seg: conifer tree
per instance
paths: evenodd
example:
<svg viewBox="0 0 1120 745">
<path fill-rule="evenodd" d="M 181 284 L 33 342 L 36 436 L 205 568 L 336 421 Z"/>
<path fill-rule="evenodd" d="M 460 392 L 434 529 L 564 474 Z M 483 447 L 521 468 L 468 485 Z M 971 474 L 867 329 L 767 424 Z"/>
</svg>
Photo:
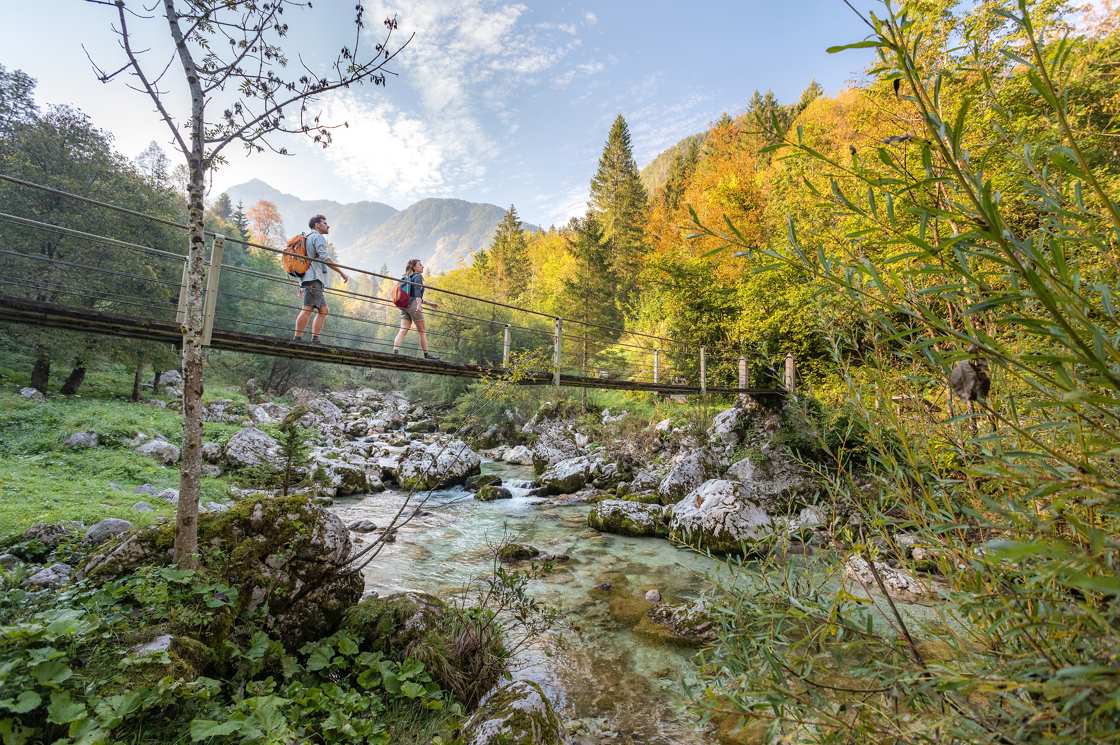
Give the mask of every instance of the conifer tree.
<svg viewBox="0 0 1120 745">
<path fill-rule="evenodd" d="M 618 327 L 622 325 L 622 313 L 618 301 L 617 281 L 611 269 L 612 245 L 604 239 L 603 228 L 592 213 L 584 218 L 574 218 L 567 227 L 565 235 L 575 266 L 575 271 L 564 282 L 561 294 L 563 307 L 568 309 L 566 314 L 578 320 L 603 326 Z M 605 346 L 608 334 L 602 330 L 578 329 L 577 335 L 593 336 L 604 341 L 596 346 Z M 599 349 L 591 348 L 589 354 L 594 355 Z"/>
<path fill-rule="evenodd" d="M 624 309 L 629 307 L 634 293 L 644 251 L 643 238 L 647 209 L 647 196 L 633 155 L 630 134 L 626 121 L 620 113 L 613 123 L 600 159 L 598 169 L 591 183 L 590 206 L 589 215 L 601 229 L 603 239 L 610 244 L 609 269 L 614 275 L 613 280 L 618 290 L 618 299 Z"/>
<path fill-rule="evenodd" d="M 239 200 L 233 213 L 230 219 L 236 226 L 240 234 L 241 241 L 249 241 L 251 238 L 251 232 L 248 218 L 244 211 L 243 202 Z"/>
<path fill-rule="evenodd" d="M 231 200 L 228 194 L 224 192 L 219 195 L 214 204 L 213 208 L 213 212 L 224 220 L 229 220 L 233 212 Z"/>
<path fill-rule="evenodd" d="M 522 296 L 530 284 L 530 265 L 526 237 L 515 207 L 512 204 L 497 228 L 489 250 L 483 254 L 482 262 L 476 262 L 476 266 L 491 273 L 495 288 L 501 300 L 516 300 Z"/>
</svg>

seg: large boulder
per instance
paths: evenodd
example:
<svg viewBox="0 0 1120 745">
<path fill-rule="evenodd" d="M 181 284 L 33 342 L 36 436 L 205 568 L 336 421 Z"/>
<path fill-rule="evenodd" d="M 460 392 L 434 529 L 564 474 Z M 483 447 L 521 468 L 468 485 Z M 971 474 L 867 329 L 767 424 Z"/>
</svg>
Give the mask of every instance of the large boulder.
<svg viewBox="0 0 1120 745">
<path fill-rule="evenodd" d="M 204 404 L 202 412 L 203 420 L 207 422 L 226 423 L 240 423 L 246 416 L 246 409 L 244 405 L 228 399 L 219 399 Z"/>
<path fill-rule="evenodd" d="M 279 467 L 280 449 L 279 443 L 268 434 L 254 427 L 250 427 L 238 431 L 227 443 L 225 449 L 225 458 L 228 465 L 232 468 L 244 468 L 268 465 L 275 467 Z"/>
<path fill-rule="evenodd" d="M 497 683 L 505 669 L 506 655 L 499 626 L 487 612 L 467 612 L 432 595 L 418 592 L 407 592 L 378 597 L 367 597 L 347 611 L 342 626 L 356 637 L 362 650 L 378 652 L 399 660 L 410 658 L 420 661 L 440 687 L 450 692 L 468 708 L 472 708 Z"/>
<path fill-rule="evenodd" d="M 480 472 L 481 457 L 461 440 L 454 439 L 446 442 L 421 443 L 417 442 L 411 443 L 400 462 L 397 473 L 397 480 L 403 488 L 422 490 L 440 488 L 462 483 L 470 476 Z"/>
<path fill-rule="evenodd" d="M 530 431 L 536 431 L 537 439 L 532 448 L 533 464 L 538 471 L 542 471 L 559 462 L 582 454 L 584 445 L 580 445 L 576 434 L 569 425 L 557 420 L 548 420 L 534 426 Z M 532 423 L 525 426 L 531 427 Z"/>
<path fill-rule="evenodd" d="M 600 459 L 590 456 L 579 456 L 559 461 L 548 467 L 540 476 L 538 480 L 545 494 L 569 494 L 578 491 L 591 481 L 601 472 L 603 464 Z"/>
<path fill-rule="evenodd" d="M 616 500 L 604 500 L 594 505 L 588 515 L 588 524 L 591 528 L 604 532 L 623 535 L 643 537 L 649 536 L 664 537 L 668 535 L 668 508 L 657 504 L 644 504 L 632 501 Z"/>
<path fill-rule="evenodd" d="M 76 543 L 81 537 L 81 524 L 71 521 L 59 523 L 36 523 L 22 533 L 0 542 L 0 548 L 27 562 L 41 562 L 62 545 L 69 542 Z"/>
<path fill-rule="evenodd" d="M 343 413 L 341 409 L 329 399 L 320 397 L 310 400 L 305 404 L 306 412 L 300 420 L 300 424 L 305 427 L 318 429 L 323 432 L 328 433 L 339 429 L 342 423 Z"/>
<path fill-rule="evenodd" d="M 279 424 L 288 414 L 290 409 L 282 404 L 267 402 L 249 408 L 249 413 L 250 419 L 257 424 Z"/>
<path fill-rule="evenodd" d="M 534 461 L 533 455 L 533 451 L 524 445 L 519 445 L 508 449 L 504 453 L 502 459 L 507 463 L 518 465 L 533 465 Z"/>
<path fill-rule="evenodd" d="M 170 442 L 160 437 L 156 437 L 143 443 L 136 448 L 137 453 L 153 458 L 162 464 L 168 466 L 178 463 L 180 456 L 180 451 L 178 447 Z"/>
<path fill-rule="evenodd" d="M 160 374 L 159 379 L 159 384 L 165 388 L 168 393 L 175 397 L 181 397 L 184 381 L 182 374 L 179 370 L 168 370 Z"/>
<path fill-rule="evenodd" d="M 45 402 L 46 398 L 44 394 L 35 388 L 31 387 L 25 387 L 20 389 L 19 395 L 25 399 L 37 402 Z"/>
<path fill-rule="evenodd" d="M 748 412 L 742 407 L 737 405 L 716 415 L 708 432 L 711 441 L 727 446 L 734 446 L 739 443 L 742 431 L 748 419 Z"/>
<path fill-rule="evenodd" d="M 512 682 L 494 691 L 470 718 L 463 728 L 463 741 L 468 745 L 563 745 L 565 739 L 561 720 L 539 685 L 532 681 L 521 680 Z"/>
<path fill-rule="evenodd" d="M 689 449 L 681 452 L 673 458 L 669 465 L 669 470 L 656 488 L 664 504 L 674 504 L 717 473 L 712 455 L 703 449 Z"/>
<path fill-rule="evenodd" d="M 245 499 L 225 510 L 202 513 L 198 519 L 199 545 L 203 563 L 212 563 L 224 582 L 238 590 L 238 612 L 251 615 L 261 614 L 263 627 L 291 648 L 334 632 L 345 611 L 362 597 L 362 578 L 346 566 L 351 550 L 350 532 L 340 518 L 313 505 L 303 495 L 266 499 Z M 120 541 L 109 541 L 93 553 L 82 568 L 79 576 L 96 581 L 122 576 L 143 564 L 169 564 L 174 540 L 174 524 L 163 523 L 131 533 Z"/>
<path fill-rule="evenodd" d="M 804 466 L 797 462 L 789 452 L 779 448 L 770 448 L 764 453 L 746 457 L 729 466 L 725 477 L 744 484 L 756 500 L 773 512 L 790 513 L 817 500 L 819 486 Z"/>
<path fill-rule="evenodd" d="M 67 583 L 71 575 L 72 569 L 69 565 L 62 563 L 57 563 L 42 569 L 24 580 L 23 586 L 33 590 L 59 587 Z"/>
<path fill-rule="evenodd" d="M 698 548 L 721 554 L 732 553 L 755 554 L 768 548 L 773 535 L 773 527 L 770 516 L 757 504 L 749 499 L 747 490 L 740 483 L 726 480 L 713 479 L 705 482 L 672 507 L 669 525 L 670 539 Z"/>
<path fill-rule="evenodd" d="M 380 479 L 381 469 L 358 456 L 352 456 L 350 460 L 340 456 L 334 457 L 322 454 L 318 454 L 312 457 L 311 467 L 318 480 L 334 490 L 337 496 L 348 496 L 384 490 Z"/>
</svg>

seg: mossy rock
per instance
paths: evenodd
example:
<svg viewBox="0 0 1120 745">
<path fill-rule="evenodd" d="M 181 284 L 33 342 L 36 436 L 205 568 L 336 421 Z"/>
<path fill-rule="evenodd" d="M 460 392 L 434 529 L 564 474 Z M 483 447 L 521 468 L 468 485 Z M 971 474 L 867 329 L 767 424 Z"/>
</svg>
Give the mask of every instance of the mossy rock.
<svg viewBox="0 0 1120 745">
<path fill-rule="evenodd" d="M 512 498 L 512 493 L 507 489 L 499 485 L 490 484 L 481 487 L 475 495 L 477 500 L 485 502 Z"/>
<path fill-rule="evenodd" d="M 397 660 L 412 658 L 422 662 L 434 681 L 468 708 L 472 708 L 498 681 L 505 670 L 508 656 L 499 631 L 489 611 L 451 606 L 427 593 L 407 592 L 387 596 L 366 598 L 346 612 L 342 626 L 356 637 L 363 650 L 380 652 Z"/>
<path fill-rule="evenodd" d="M 496 690 L 471 717 L 463 727 L 463 741 L 468 745 L 562 745 L 565 741 L 561 720 L 538 684 L 531 681 L 516 681 Z"/>
<path fill-rule="evenodd" d="M 501 547 L 498 552 L 498 558 L 503 562 L 521 561 L 535 558 L 541 554 L 540 550 L 533 546 L 524 544 L 510 543 Z"/>
<path fill-rule="evenodd" d="M 620 499 L 641 504 L 647 504 L 658 505 L 662 504 L 662 499 L 660 495 L 652 491 L 645 491 L 636 493 L 628 493 L 619 496 Z"/>
<path fill-rule="evenodd" d="M 485 486 L 492 485 L 502 485 L 502 478 L 496 474 L 479 474 L 467 478 L 464 484 L 465 488 L 469 490 L 477 490 Z"/>
<path fill-rule="evenodd" d="M 604 500 L 594 505 L 588 515 L 587 521 L 589 526 L 599 531 L 623 535 L 641 537 L 665 537 L 668 533 L 667 511 L 664 507 L 654 504 L 646 504 L 625 500 Z"/>
</svg>

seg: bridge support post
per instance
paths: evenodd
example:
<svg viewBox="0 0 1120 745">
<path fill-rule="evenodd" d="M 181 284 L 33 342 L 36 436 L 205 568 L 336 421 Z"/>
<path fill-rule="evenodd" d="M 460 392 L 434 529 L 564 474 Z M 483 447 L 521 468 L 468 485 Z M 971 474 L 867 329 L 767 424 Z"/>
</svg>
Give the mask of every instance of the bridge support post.
<svg viewBox="0 0 1120 745">
<path fill-rule="evenodd" d="M 746 357 L 739 357 L 738 378 L 740 394 L 739 395 L 740 401 L 745 401 L 747 397 L 746 395 L 746 391 L 749 386 L 747 363 Z"/>
<path fill-rule="evenodd" d="M 207 280 L 204 309 L 204 321 L 202 346 L 210 346 L 215 319 L 220 277 L 220 271 L 224 254 L 224 236 L 219 235 L 214 238 L 212 245 L 209 270 Z"/>
<path fill-rule="evenodd" d="M 704 346 L 700 346 L 700 390 L 701 394 L 706 394 L 706 350 Z"/>
<path fill-rule="evenodd" d="M 562 322 L 560 318 L 556 318 L 554 326 L 555 327 L 554 342 L 554 357 L 553 361 L 554 375 L 554 385 L 559 387 L 561 376 L 562 335 Z"/>
<path fill-rule="evenodd" d="M 656 386 L 660 381 L 660 350 L 654 350 L 653 355 L 653 382 Z"/>
<path fill-rule="evenodd" d="M 788 353 L 785 360 L 784 379 L 784 388 L 787 393 L 791 395 L 796 394 L 797 382 L 797 376 L 795 358 L 793 354 Z"/>
<path fill-rule="evenodd" d="M 511 325 L 506 323 L 503 334 L 503 342 L 502 367 L 508 369 L 510 365 L 511 349 Z"/>
</svg>

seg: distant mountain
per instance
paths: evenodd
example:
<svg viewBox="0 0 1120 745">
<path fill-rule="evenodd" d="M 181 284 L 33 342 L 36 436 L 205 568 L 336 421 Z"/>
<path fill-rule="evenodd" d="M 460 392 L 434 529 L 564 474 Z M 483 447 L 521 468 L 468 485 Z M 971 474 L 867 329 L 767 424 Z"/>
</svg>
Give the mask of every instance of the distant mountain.
<svg viewBox="0 0 1120 745">
<path fill-rule="evenodd" d="M 399 273 L 410 258 L 421 258 L 432 273 L 446 271 L 468 261 L 475 251 L 488 245 L 506 210 L 495 205 L 469 202 L 457 199 L 424 199 L 401 211 L 383 203 L 368 201 L 341 203 L 330 200 L 306 200 L 281 192 L 263 181 L 255 179 L 230 188 L 227 192 L 234 203 L 242 201 L 246 209 L 262 199 L 274 202 L 282 217 L 287 235 L 306 229 L 306 222 L 313 214 L 324 213 L 331 223 L 330 240 L 336 245 L 340 262 L 376 271 L 386 264 L 393 274 Z M 538 231 L 538 227 L 525 224 L 525 230 Z"/>
<path fill-rule="evenodd" d="M 688 136 L 658 155 L 640 171 L 640 178 L 648 193 L 652 196 L 657 189 L 667 181 L 677 155 L 693 145 L 702 146 L 707 137 L 707 131 Z"/>
</svg>

